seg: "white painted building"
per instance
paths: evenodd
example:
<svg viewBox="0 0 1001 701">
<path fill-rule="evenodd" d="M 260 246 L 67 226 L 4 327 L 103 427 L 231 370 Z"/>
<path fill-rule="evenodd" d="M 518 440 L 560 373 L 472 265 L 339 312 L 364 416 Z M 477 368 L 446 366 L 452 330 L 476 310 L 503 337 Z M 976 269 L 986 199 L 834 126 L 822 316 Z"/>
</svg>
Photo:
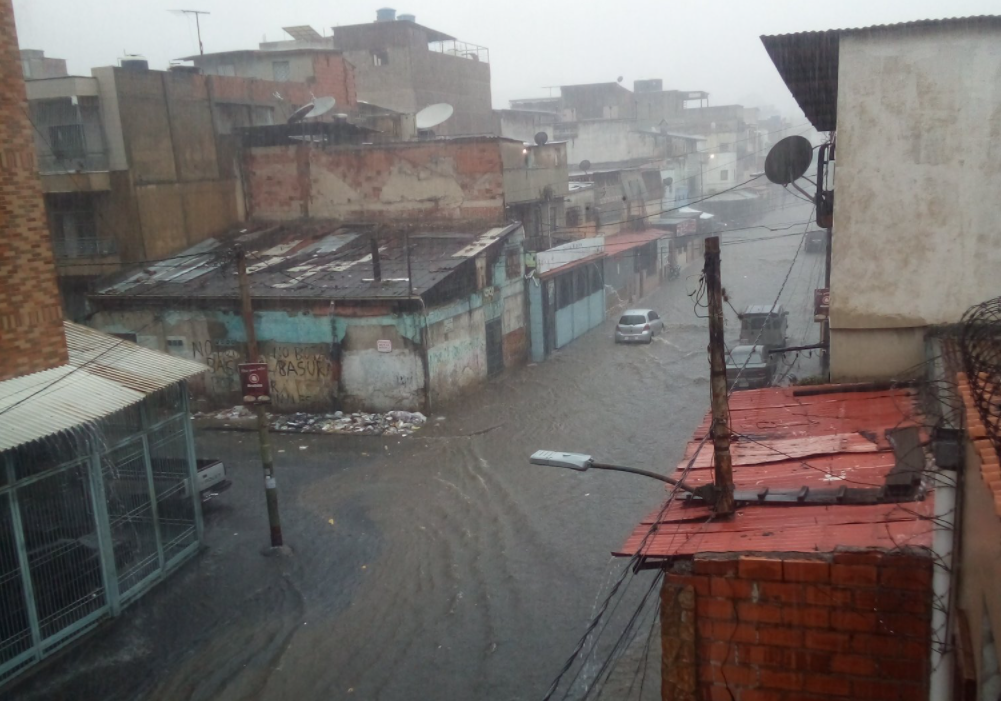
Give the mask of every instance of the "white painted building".
<svg viewBox="0 0 1001 701">
<path fill-rule="evenodd" d="M 924 361 L 924 338 L 929 327 L 958 322 L 968 307 L 1001 294 L 1001 227 L 998 222 L 998 198 L 1001 188 L 1001 17 L 977 17 L 764 37 L 765 46 L 804 113 L 819 131 L 836 131 L 839 179 L 834 210 L 831 289 L 831 374 L 834 381 L 899 377 Z"/>
</svg>

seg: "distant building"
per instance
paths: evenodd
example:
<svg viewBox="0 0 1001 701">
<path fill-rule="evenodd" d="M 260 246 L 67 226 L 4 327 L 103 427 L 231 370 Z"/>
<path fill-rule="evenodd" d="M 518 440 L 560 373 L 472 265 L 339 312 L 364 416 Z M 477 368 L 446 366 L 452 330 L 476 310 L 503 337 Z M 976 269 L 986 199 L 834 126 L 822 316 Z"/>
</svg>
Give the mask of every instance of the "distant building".
<svg viewBox="0 0 1001 701">
<path fill-rule="evenodd" d="M 131 60 L 118 67 L 94 68 L 91 76 L 62 76 L 26 82 L 32 132 L 61 287 L 69 316 L 79 319 L 85 312 L 83 301 L 94 279 L 132 261 L 160 259 L 243 220 L 245 213 L 243 190 L 238 172 L 236 131 L 239 127 L 284 122 L 289 113 L 312 100 L 308 85 L 201 74 L 191 69 L 177 68 L 166 72 L 149 70 L 144 61 Z"/>
<path fill-rule="evenodd" d="M 413 16 L 401 15 L 397 19 L 394 11 L 388 10 L 382 20 L 371 23 L 333 27 L 334 44 L 355 67 L 359 99 L 401 112 L 414 113 L 432 104 L 449 103 L 454 109 L 453 116 L 434 130 L 438 135 L 485 135 L 494 133 L 491 93 L 491 77 L 488 48 L 461 41 L 446 33 L 417 24 Z"/>
<path fill-rule="evenodd" d="M 68 72 L 66 59 L 62 59 L 45 57 L 43 50 L 21 49 L 20 54 L 23 78 L 26 80 L 41 79 L 66 76 Z"/>
<path fill-rule="evenodd" d="M 568 190 L 566 151 L 563 143 L 527 146 L 519 141 L 494 137 L 459 137 L 436 140 L 360 145 L 331 148 L 296 140 L 267 146 L 248 145 L 245 166 L 249 214 L 258 219 L 280 221 L 303 218 L 331 218 L 360 223 L 388 223 L 477 222 L 498 223 L 517 220 L 524 223 L 528 245 L 533 251 L 549 242 L 552 233 L 564 227 L 564 198 Z"/>
</svg>

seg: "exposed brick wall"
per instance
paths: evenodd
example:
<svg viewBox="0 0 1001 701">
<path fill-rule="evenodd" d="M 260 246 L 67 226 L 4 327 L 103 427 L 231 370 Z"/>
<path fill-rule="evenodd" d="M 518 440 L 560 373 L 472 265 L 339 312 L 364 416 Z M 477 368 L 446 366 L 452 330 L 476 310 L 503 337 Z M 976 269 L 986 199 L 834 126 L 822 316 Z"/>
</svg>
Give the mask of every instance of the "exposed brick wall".
<svg viewBox="0 0 1001 701">
<path fill-rule="evenodd" d="M 32 129 L 28 118 L 27 104 L 11 0 L 0 0 L 0 381 L 67 363 L 67 351 L 63 331 L 61 306 L 40 181 L 37 174 Z"/>
<path fill-rule="evenodd" d="M 690 586 L 695 590 L 698 676 L 703 699 L 727 701 L 814 701 L 836 699 L 895 701 L 926 700 L 929 671 L 932 559 L 923 553 L 846 552 L 815 559 L 804 559 L 800 556 L 743 556 L 738 559 L 695 559 L 690 571 L 668 573 L 664 586 Z M 688 699 L 683 695 L 672 695 L 675 687 L 663 682 L 663 699 Z"/>
<path fill-rule="evenodd" d="M 487 222 L 505 221 L 503 173 L 499 141 L 486 138 L 329 149 L 315 148 L 307 145 L 257 148 L 248 149 L 245 168 L 252 215 L 257 218 L 282 220 L 306 216 L 351 221 L 388 222 L 418 218 L 427 221 L 457 220 Z"/>
<path fill-rule="evenodd" d="M 331 54 L 317 54 L 313 60 L 313 92 L 317 97 L 324 96 L 332 96 L 337 100 L 337 111 L 353 111 L 357 106 L 357 94 L 355 82 L 355 67 L 341 55 Z"/>
</svg>

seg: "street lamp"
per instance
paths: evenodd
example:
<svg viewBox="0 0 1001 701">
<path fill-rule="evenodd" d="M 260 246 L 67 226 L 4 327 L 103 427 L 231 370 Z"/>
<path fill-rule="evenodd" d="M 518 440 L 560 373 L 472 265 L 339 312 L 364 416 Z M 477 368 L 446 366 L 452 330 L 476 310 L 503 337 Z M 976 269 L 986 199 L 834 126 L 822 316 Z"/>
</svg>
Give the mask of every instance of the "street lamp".
<svg viewBox="0 0 1001 701">
<path fill-rule="evenodd" d="M 715 487 L 711 484 L 693 487 L 681 481 L 656 473 L 636 468 L 597 462 L 589 455 L 557 451 L 539 450 L 532 454 L 530 458 L 530 464 L 572 469 L 578 471 L 586 471 L 591 468 L 605 470 L 623 472 L 640 475 L 670 484 L 688 493 L 709 503 L 715 503 Z"/>
</svg>

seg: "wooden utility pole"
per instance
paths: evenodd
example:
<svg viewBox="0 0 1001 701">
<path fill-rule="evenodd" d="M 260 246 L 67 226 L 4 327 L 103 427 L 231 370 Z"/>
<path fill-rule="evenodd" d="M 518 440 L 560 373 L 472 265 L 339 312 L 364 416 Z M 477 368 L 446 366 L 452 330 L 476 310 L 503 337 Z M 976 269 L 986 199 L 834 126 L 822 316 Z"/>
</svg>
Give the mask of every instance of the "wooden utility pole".
<svg viewBox="0 0 1001 701">
<path fill-rule="evenodd" d="M 278 500 L 266 406 L 258 402 L 254 407 L 256 413 L 261 457 L 265 480 L 265 491 L 270 531 L 271 545 L 274 549 L 284 545 L 278 506 Z M 247 362 L 252 363 L 261 363 L 256 336 L 246 262 L 245 252 L 238 246 L 235 250 L 238 272 L 242 314 L 247 340 Z"/>
<path fill-rule="evenodd" d="M 732 464 L 730 450 L 730 437 L 726 366 L 726 353 L 724 337 L 724 319 L 720 259 L 720 237 L 705 238 L 705 261 L 704 272 L 708 294 L 710 375 L 711 398 L 713 421 L 711 426 L 714 449 L 714 479 L 717 495 L 715 511 L 718 516 L 730 515 L 734 510 Z"/>
</svg>

